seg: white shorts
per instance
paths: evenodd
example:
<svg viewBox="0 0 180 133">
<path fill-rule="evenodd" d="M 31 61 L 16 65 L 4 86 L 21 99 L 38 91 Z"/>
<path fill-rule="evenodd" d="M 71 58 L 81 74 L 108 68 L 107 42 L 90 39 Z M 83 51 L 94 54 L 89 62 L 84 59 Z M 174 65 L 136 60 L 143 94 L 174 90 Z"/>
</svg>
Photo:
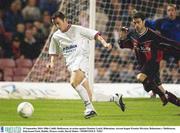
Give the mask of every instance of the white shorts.
<svg viewBox="0 0 180 133">
<path fill-rule="evenodd" d="M 80 70 L 84 72 L 86 77 L 88 78 L 89 66 L 89 58 L 86 56 L 77 56 L 79 57 L 75 57 L 72 63 L 68 66 L 67 66 L 69 71 L 72 72 L 80 69 Z"/>
</svg>

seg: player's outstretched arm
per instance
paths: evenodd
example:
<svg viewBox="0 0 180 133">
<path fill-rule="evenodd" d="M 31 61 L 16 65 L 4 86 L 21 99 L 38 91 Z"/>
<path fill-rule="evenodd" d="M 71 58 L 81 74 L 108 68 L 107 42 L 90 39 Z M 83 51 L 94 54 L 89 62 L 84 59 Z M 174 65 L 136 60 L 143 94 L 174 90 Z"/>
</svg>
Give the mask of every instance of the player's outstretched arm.
<svg viewBox="0 0 180 133">
<path fill-rule="evenodd" d="M 108 44 L 101 35 L 97 34 L 95 39 L 101 42 L 102 45 L 110 50 L 111 48 L 112 50 L 112 46 L 109 42 Z"/>
<path fill-rule="evenodd" d="M 56 55 L 50 55 L 50 63 L 47 64 L 47 71 L 49 71 L 53 69 L 54 67 Z"/>
</svg>

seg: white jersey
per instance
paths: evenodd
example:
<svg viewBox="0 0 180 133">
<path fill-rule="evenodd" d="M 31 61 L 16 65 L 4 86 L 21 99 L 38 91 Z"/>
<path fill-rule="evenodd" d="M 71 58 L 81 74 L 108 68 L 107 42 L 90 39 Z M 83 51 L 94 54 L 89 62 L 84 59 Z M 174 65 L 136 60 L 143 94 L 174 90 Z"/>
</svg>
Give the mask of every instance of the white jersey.
<svg viewBox="0 0 180 133">
<path fill-rule="evenodd" d="M 70 65 L 76 57 L 81 56 L 87 56 L 88 58 L 90 50 L 89 41 L 90 40 L 94 39 L 95 35 L 99 32 L 98 31 L 86 28 L 81 26 L 75 25 L 71 25 L 67 32 L 62 32 L 59 30 L 56 31 L 53 35 L 51 39 L 51 40 L 49 48 L 49 54 L 57 54 L 62 53 L 64 56 L 66 60 L 66 65 Z"/>
</svg>

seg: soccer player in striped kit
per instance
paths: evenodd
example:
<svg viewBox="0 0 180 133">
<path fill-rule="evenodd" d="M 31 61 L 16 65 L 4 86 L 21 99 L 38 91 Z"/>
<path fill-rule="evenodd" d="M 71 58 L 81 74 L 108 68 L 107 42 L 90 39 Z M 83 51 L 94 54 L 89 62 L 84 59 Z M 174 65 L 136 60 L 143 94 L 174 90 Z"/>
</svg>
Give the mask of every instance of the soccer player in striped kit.
<svg viewBox="0 0 180 133">
<path fill-rule="evenodd" d="M 138 62 L 139 68 L 139 72 L 137 75 L 137 80 L 141 82 L 143 84 L 144 88 L 147 92 L 152 91 L 159 95 L 160 98 L 163 103 L 163 105 L 165 105 L 169 102 L 173 103 L 175 105 L 180 106 L 180 101 L 175 95 L 170 92 L 166 91 L 163 87 L 160 79 L 159 70 L 159 64 L 161 60 L 163 57 L 163 52 L 167 51 L 171 52 L 175 55 L 180 56 L 180 44 L 172 40 L 166 38 L 160 35 L 154 31 L 146 27 L 145 26 L 145 15 L 139 12 L 134 14 L 133 19 L 133 20 L 135 31 L 128 32 L 128 30 L 126 27 L 122 27 L 120 33 L 120 39 L 119 44 L 121 48 L 127 48 L 134 49 Z"/>
</svg>

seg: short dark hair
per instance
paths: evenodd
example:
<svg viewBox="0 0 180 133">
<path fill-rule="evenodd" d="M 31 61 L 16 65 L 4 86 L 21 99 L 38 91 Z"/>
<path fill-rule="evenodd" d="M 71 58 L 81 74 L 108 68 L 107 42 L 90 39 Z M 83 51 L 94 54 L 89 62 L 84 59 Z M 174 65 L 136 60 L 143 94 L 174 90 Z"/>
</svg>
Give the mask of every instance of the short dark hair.
<svg viewBox="0 0 180 133">
<path fill-rule="evenodd" d="M 58 11 L 54 13 L 52 17 L 52 21 L 57 18 L 61 18 L 59 19 L 64 20 L 66 18 L 64 14 L 60 11 Z"/>
<path fill-rule="evenodd" d="M 133 19 L 138 19 L 138 18 L 142 19 L 143 22 L 145 19 L 145 15 L 143 13 L 139 12 L 138 12 L 133 15 Z"/>
</svg>

